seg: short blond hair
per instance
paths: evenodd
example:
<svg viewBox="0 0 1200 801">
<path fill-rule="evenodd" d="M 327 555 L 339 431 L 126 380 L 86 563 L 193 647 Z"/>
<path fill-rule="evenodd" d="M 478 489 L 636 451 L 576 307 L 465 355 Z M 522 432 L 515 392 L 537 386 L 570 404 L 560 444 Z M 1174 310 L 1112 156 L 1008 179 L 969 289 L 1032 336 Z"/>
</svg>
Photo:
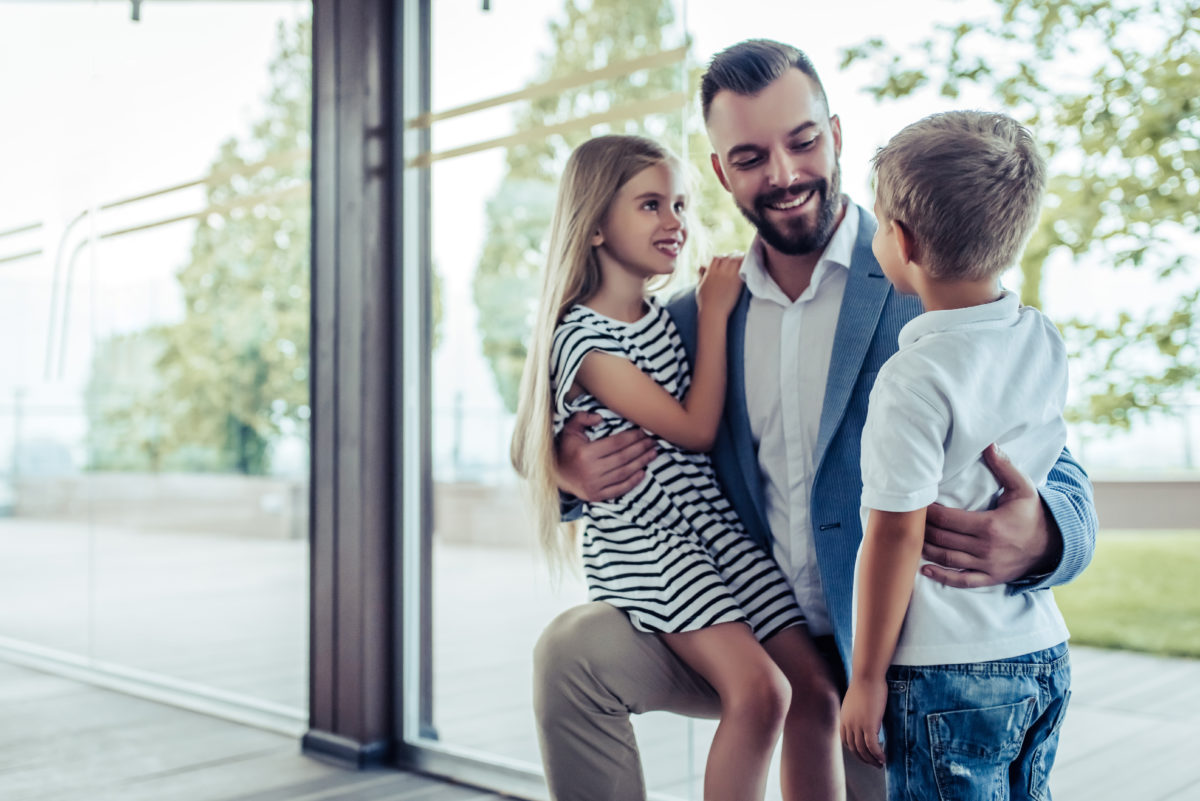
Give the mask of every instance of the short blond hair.
<svg viewBox="0 0 1200 801">
<path fill-rule="evenodd" d="M 1017 261 L 1036 224 L 1046 183 L 1044 162 L 1029 131 L 1006 114 L 976 111 L 954 111 L 931 115 L 903 129 L 875 154 L 876 198 L 881 225 L 894 219 L 909 231 L 915 242 L 914 258 L 935 280 L 979 280 L 998 275 Z"/>
</svg>

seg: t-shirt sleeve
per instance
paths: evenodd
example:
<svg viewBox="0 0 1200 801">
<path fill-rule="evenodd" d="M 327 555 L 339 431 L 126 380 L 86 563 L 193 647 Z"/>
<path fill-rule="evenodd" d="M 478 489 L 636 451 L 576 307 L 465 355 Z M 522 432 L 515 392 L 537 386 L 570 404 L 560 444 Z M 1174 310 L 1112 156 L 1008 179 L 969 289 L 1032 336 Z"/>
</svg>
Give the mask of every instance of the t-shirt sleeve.
<svg viewBox="0 0 1200 801">
<path fill-rule="evenodd" d="M 946 440 L 949 432 L 948 412 L 937 403 L 885 375 L 880 375 L 873 386 L 861 443 L 861 464 L 863 481 L 862 506 L 880 511 L 907 512 L 923 508 L 936 500 L 943 473 Z"/>
<path fill-rule="evenodd" d="M 568 403 L 567 396 L 586 355 L 596 350 L 624 357 L 625 353 L 619 342 L 609 335 L 592 327 L 578 323 L 564 323 L 555 332 L 551 352 L 551 374 L 557 435 L 559 426 L 557 421 L 575 411 Z"/>
</svg>

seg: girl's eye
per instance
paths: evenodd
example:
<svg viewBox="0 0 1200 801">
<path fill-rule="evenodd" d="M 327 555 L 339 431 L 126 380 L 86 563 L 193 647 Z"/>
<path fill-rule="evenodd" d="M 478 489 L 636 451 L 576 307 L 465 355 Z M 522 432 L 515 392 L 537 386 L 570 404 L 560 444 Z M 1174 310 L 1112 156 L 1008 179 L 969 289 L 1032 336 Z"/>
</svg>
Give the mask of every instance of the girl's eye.
<svg viewBox="0 0 1200 801">
<path fill-rule="evenodd" d="M 652 210 L 657 210 L 658 206 L 658 200 L 649 200 L 644 203 L 643 209 Z"/>
<path fill-rule="evenodd" d="M 676 212 L 682 212 L 685 208 L 685 203 L 681 201 L 674 204 L 674 208 Z"/>
</svg>

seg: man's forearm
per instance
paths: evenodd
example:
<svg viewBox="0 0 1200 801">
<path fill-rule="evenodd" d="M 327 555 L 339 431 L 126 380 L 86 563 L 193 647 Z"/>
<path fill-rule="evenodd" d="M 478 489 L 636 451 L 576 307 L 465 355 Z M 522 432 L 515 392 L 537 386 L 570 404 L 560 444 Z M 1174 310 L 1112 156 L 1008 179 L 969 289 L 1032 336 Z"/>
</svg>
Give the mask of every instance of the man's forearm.
<svg viewBox="0 0 1200 801">
<path fill-rule="evenodd" d="M 1078 577 L 1090 562 L 1094 551 L 1098 523 L 1094 505 L 1092 485 L 1086 473 L 1065 448 L 1062 454 L 1039 492 L 1046 515 L 1050 538 L 1047 552 L 1032 574 L 1013 587 L 1019 591 L 1047 588 L 1064 584 Z"/>
</svg>

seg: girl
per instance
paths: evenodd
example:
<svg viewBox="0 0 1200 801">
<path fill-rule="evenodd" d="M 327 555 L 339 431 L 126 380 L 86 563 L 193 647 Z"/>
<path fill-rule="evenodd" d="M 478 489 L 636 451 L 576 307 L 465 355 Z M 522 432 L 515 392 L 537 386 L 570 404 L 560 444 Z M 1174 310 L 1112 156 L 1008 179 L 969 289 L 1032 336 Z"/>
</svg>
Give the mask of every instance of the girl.
<svg viewBox="0 0 1200 801">
<path fill-rule="evenodd" d="M 706 452 L 713 444 L 723 406 L 726 322 L 741 292 L 740 258 L 719 258 L 703 269 L 698 294 L 698 343 L 694 376 L 672 318 L 645 292 L 651 280 L 672 274 L 687 237 L 682 166 L 661 145 L 637 136 L 603 136 L 584 143 L 571 155 L 563 175 L 551 232 L 548 267 L 524 374 L 512 452 L 514 466 L 531 484 L 541 542 L 556 566 L 575 542 L 561 530 L 553 440 L 570 414 L 587 410 L 603 418 L 588 434 L 597 439 L 638 425 L 656 437 L 658 453 L 641 484 L 616 500 L 586 504 L 582 551 L 590 598 L 622 608 L 636 629 L 656 634 L 720 696 L 721 716 L 706 766 L 704 799 L 728 801 L 763 797 L 770 758 L 781 729 L 784 733 L 783 781 L 785 798 L 828 798 L 842 795 L 835 720 L 813 720 L 806 704 L 790 705 L 793 689 L 812 687 L 813 677 L 799 667 L 818 662 L 790 586 L 768 554 L 748 537 L 719 487 Z"/>
</svg>

